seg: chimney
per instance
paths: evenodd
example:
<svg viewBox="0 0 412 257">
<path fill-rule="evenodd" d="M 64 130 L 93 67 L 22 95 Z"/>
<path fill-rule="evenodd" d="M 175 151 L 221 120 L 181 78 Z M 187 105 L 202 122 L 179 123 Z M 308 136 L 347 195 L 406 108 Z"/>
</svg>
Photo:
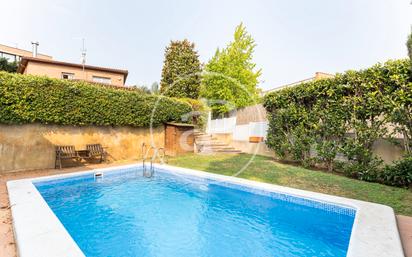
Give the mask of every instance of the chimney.
<svg viewBox="0 0 412 257">
<path fill-rule="evenodd" d="M 33 41 L 31 42 L 32 46 L 32 57 L 35 57 L 36 59 L 37 55 L 37 54 L 39 43 L 38 41 L 34 42 Z"/>
</svg>

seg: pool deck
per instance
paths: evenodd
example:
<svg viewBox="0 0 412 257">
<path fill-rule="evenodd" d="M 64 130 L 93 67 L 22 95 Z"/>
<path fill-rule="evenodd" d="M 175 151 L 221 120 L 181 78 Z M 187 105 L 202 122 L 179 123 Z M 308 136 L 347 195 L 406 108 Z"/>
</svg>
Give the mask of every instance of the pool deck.
<svg viewBox="0 0 412 257">
<path fill-rule="evenodd" d="M 58 170 L 51 169 L 6 173 L 0 174 L 0 249 L 0 257 L 12 257 L 17 256 L 12 223 L 11 213 L 9 205 L 9 199 L 6 184 L 7 181 L 26 178 L 30 178 L 68 173 L 79 171 L 92 170 L 92 169 L 109 167 L 114 166 L 128 164 L 127 162 L 115 162 L 117 163 L 83 166 Z M 406 257 L 412 257 L 412 217 L 402 216 L 397 216 L 397 221 Z"/>
</svg>

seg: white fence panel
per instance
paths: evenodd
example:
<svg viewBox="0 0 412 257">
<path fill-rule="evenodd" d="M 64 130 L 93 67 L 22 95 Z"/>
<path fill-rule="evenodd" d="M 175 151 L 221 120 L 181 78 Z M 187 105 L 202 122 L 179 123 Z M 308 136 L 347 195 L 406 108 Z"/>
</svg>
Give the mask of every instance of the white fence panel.
<svg viewBox="0 0 412 257">
<path fill-rule="evenodd" d="M 207 133 L 233 133 L 235 129 L 236 123 L 236 117 L 232 117 L 228 118 L 218 119 L 213 120 L 209 120 L 208 129 Z"/>
<path fill-rule="evenodd" d="M 233 140 L 242 141 L 247 141 L 249 140 L 250 128 L 249 124 L 245 124 L 243 125 L 236 125 L 233 134 Z"/>
</svg>

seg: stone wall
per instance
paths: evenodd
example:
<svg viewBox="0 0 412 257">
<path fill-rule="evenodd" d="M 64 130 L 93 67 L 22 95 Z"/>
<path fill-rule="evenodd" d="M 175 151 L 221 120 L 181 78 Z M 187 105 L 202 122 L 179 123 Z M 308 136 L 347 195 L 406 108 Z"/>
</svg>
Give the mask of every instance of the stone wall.
<svg viewBox="0 0 412 257">
<path fill-rule="evenodd" d="M 149 128 L 117 127 L 106 127 L 88 126 L 82 127 L 50 125 L 30 124 L 24 125 L 0 125 L 0 172 L 39 169 L 54 168 L 55 156 L 54 145 L 73 145 L 78 149 L 85 149 L 86 144 L 94 144 L 99 143 L 103 145 L 108 153 L 108 160 L 140 160 L 142 157 L 142 150 L 141 146 L 143 142 L 149 145 L 153 142 L 156 147 L 164 147 L 165 138 L 164 127 L 162 126 L 153 129 L 151 134 Z"/>
</svg>

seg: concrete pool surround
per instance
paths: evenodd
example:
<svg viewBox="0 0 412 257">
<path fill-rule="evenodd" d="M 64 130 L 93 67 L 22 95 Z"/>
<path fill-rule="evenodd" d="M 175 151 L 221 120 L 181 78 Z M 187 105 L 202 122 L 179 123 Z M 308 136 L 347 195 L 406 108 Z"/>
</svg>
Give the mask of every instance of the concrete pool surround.
<svg viewBox="0 0 412 257">
<path fill-rule="evenodd" d="M 306 202 L 315 202 L 322 206 L 335 206 L 340 210 L 356 212 L 347 254 L 352 257 L 358 256 L 367 257 L 403 257 L 404 255 L 393 209 L 388 206 L 367 202 L 291 188 L 265 183 L 210 173 L 167 165 L 154 164 L 155 169 L 175 175 L 189 178 L 192 177 L 209 180 L 215 183 L 245 188 L 252 191 L 257 191 L 290 197 L 292 199 L 300 199 Z M 125 165 L 57 175 L 42 177 L 9 181 L 7 185 L 12 213 L 14 230 L 19 256 L 24 257 L 69 257 L 85 256 L 33 184 L 46 181 L 98 174 L 107 175 L 135 170 L 143 167 L 141 163 Z"/>
</svg>

